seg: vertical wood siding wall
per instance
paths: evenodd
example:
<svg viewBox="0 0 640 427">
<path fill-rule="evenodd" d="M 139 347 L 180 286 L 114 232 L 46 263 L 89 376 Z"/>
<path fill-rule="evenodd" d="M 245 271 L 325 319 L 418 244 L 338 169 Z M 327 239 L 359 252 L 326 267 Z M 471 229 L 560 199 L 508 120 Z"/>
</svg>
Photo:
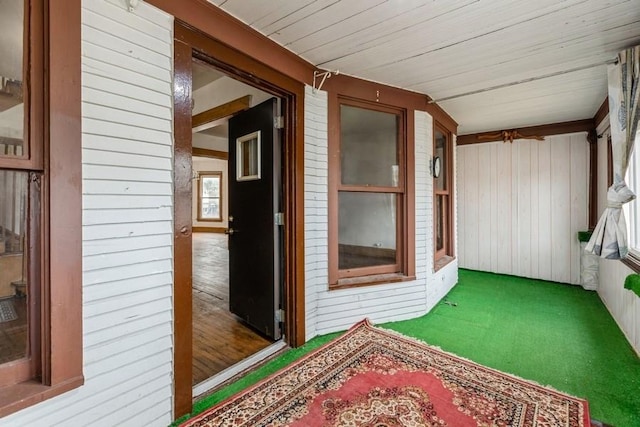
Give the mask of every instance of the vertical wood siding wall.
<svg viewBox="0 0 640 427">
<path fill-rule="evenodd" d="M 305 96 L 305 214 L 306 334 L 308 339 L 316 335 L 347 329 L 356 322 L 366 317 L 377 323 L 414 318 L 426 313 L 457 281 L 457 266 L 455 262 L 433 275 L 433 211 L 432 179 L 428 167 L 432 144 L 432 118 L 424 112 L 415 112 L 416 174 L 416 281 L 328 291 L 328 147 L 327 94 L 321 91 L 315 92 L 307 86 Z"/>
<path fill-rule="evenodd" d="M 457 147 L 460 267 L 574 284 L 580 283 L 580 249 L 576 232 L 588 229 L 588 146 L 585 133 L 546 137 L 546 141 L 517 140 L 512 144 L 498 142 Z"/>
<path fill-rule="evenodd" d="M 625 278 L 634 272 L 620 261 L 600 259 L 600 277 L 598 293 L 602 300 L 636 352 L 640 355 L 640 297 L 623 287 Z M 598 211 L 600 216 L 608 203 L 606 199 L 608 168 L 607 163 L 607 137 L 611 131 L 607 130 L 609 120 L 608 115 L 598 128 L 598 134 L 604 134 L 598 141 Z"/>
<path fill-rule="evenodd" d="M 172 138 L 172 18 L 142 2 L 133 14 L 124 9 L 124 2 L 116 0 L 84 0 L 82 15 L 83 245 L 84 386 L 3 419 L 1 425 L 92 426 L 167 426 L 172 420 Z"/>
</svg>

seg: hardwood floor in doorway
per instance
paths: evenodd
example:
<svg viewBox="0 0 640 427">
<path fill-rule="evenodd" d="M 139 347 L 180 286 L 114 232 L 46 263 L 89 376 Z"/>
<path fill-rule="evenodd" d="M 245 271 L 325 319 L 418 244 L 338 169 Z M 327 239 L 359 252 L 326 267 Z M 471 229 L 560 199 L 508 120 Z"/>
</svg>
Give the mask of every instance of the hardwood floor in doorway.
<svg viewBox="0 0 640 427">
<path fill-rule="evenodd" d="M 194 386 L 270 345 L 272 341 L 260 335 L 229 312 L 227 235 L 212 233 L 193 233 L 193 377 L 192 382 Z"/>
</svg>

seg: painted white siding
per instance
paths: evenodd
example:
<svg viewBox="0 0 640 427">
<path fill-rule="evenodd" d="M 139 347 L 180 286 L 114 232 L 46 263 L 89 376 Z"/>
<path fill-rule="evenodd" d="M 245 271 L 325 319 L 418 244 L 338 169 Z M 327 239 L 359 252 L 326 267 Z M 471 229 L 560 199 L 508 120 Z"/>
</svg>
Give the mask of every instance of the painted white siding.
<svg viewBox="0 0 640 427">
<path fill-rule="evenodd" d="M 306 334 L 307 340 L 317 335 L 346 329 L 366 316 L 376 323 L 414 318 L 424 314 L 457 282 L 457 266 L 455 262 L 433 275 L 433 207 L 432 180 L 428 167 L 433 143 L 432 135 L 433 129 L 431 116 L 423 112 L 415 112 L 416 174 L 416 281 L 328 291 L 328 149 L 327 94 L 321 91 L 315 92 L 307 86 L 305 96 L 305 196 Z"/>
<path fill-rule="evenodd" d="M 83 239 L 83 276 L 84 386 L 2 419 L 2 425 L 13 426 L 37 425 L 56 426 L 168 425 L 172 419 L 172 159 L 172 106 L 171 95 L 173 19 L 142 2 L 134 13 L 128 13 L 120 1 L 84 0 L 82 14 Z"/>
<path fill-rule="evenodd" d="M 518 140 L 511 144 L 502 142 L 462 146 L 457 149 L 458 160 L 459 242 L 460 267 L 567 283 L 578 284 L 580 280 L 579 267 L 580 250 L 576 232 L 588 229 L 588 146 L 585 133 L 547 137 L 545 141 Z"/>
<path fill-rule="evenodd" d="M 640 298 L 632 292 L 624 288 L 624 279 L 634 272 L 620 261 L 600 259 L 600 279 L 598 293 L 602 300 L 636 352 L 640 355 Z M 607 165 L 607 143 L 609 116 L 598 126 L 598 133 L 604 136 L 598 140 L 598 211 L 600 216 L 607 205 L 606 197 L 608 172 Z"/>
<path fill-rule="evenodd" d="M 305 127 L 304 175 L 305 187 L 304 207 L 305 213 L 305 276 L 305 331 L 307 340 L 317 335 L 318 295 L 327 289 L 328 283 L 328 173 L 327 165 L 328 155 L 328 108 L 327 93 L 323 91 L 314 92 L 311 87 L 305 86 L 304 114 Z"/>
<path fill-rule="evenodd" d="M 421 266 L 424 271 L 424 278 L 422 278 L 426 283 L 426 305 L 425 312 L 429 312 L 453 287 L 458 282 L 458 262 L 457 258 L 436 272 L 434 272 L 434 209 L 433 182 L 429 165 L 433 155 L 433 118 L 425 112 L 415 111 L 416 191 L 416 267 L 417 279 L 421 280 L 420 272 Z M 454 176 L 456 171 L 454 150 Z M 421 254 L 420 246 L 424 244 L 424 250 Z M 454 192 L 456 187 L 456 181 L 454 181 Z M 417 237 L 423 235 L 422 241 Z M 457 201 L 453 204 L 457 206 Z"/>
</svg>

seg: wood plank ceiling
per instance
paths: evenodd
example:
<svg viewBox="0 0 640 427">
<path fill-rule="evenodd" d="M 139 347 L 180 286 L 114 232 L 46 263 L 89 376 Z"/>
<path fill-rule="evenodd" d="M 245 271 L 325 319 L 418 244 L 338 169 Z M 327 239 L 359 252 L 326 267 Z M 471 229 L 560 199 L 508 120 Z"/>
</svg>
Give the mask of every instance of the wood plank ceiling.
<svg viewBox="0 0 640 427">
<path fill-rule="evenodd" d="M 591 118 L 606 97 L 606 63 L 614 60 L 618 51 L 640 43 L 640 0 L 366 0 L 212 0 L 214 4 L 319 67 L 427 94 L 436 100 L 460 124 L 459 133 L 463 134 Z"/>
</svg>

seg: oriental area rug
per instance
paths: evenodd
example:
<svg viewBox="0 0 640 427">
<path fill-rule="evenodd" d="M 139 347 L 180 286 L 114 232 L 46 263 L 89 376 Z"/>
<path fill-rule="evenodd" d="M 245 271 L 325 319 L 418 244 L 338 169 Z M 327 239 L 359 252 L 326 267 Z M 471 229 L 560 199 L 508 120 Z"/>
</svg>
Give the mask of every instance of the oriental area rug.
<svg viewBox="0 0 640 427">
<path fill-rule="evenodd" d="M 404 336 L 372 326 L 366 319 L 354 326 L 343 335 L 245 391 L 212 408 L 182 425 L 191 427 L 236 426 L 354 426 L 388 427 L 397 426 L 486 426 L 589 427 L 588 402 L 477 364 Z"/>
</svg>

